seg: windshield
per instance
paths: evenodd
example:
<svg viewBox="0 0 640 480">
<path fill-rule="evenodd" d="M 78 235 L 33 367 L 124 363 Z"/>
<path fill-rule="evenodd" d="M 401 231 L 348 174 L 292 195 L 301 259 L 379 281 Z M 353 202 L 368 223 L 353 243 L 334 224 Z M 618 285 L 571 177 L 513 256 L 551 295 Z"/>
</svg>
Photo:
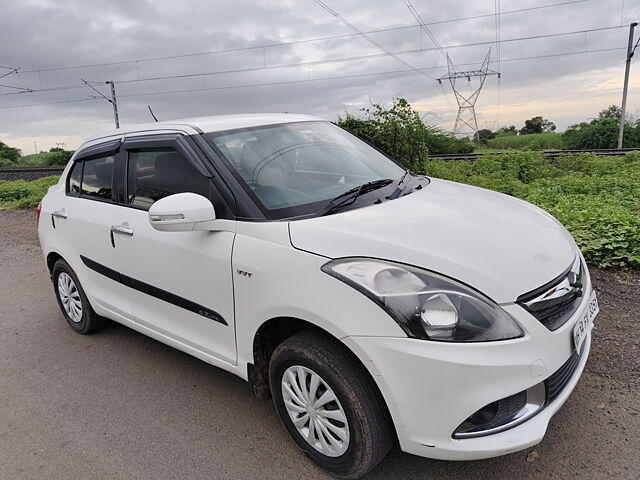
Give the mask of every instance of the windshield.
<svg viewBox="0 0 640 480">
<path fill-rule="evenodd" d="M 384 155 L 364 142 L 329 122 L 301 122 L 206 134 L 206 138 L 220 151 L 265 209 L 273 212 L 286 209 L 287 216 L 309 214 L 320 210 L 328 201 L 349 190 L 369 182 L 384 179 L 399 179 L 404 173 L 403 169 Z"/>
</svg>

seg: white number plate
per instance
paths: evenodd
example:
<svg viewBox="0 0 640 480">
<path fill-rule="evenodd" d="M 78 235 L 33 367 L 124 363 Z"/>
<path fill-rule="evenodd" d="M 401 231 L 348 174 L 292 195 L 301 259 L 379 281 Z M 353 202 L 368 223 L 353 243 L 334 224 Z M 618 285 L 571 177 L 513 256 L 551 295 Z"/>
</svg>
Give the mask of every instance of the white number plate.
<svg viewBox="0 0 640 480">
<path fill-rule="evenodd" d="M 593 320 L 599 312 L 598 302 L 596 296 L 595 291 L 592 291 L 588 304 L 581 316 L 574 326 L 573 333 L 574 345 L 579 353 L 585 339 L 593 324 Z"/>
</svg>

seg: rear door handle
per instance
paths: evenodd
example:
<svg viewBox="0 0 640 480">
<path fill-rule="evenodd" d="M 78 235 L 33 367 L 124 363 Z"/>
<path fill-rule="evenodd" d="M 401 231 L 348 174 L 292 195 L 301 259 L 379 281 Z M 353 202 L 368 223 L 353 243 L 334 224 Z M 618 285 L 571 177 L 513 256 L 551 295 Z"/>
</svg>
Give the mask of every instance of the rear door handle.
<svg viewBox="0 0 640 480">
<path fill-rule="evenodd" d="M 111 233 L 117 233 L 129 236 L 133 236 L 134 232 L 133 230 L 129 228 L 122 225 L 115 225 L 110 227 L 112 228 L 110 229 Z"/>
<path fill-rule="evenodd" d="M 117 233 L 129 236 L 133 236 L 134 232 L 134 231 L 126 226 L 122 225 L 113 225 L 110 229 L 110 241 L 113 248 L 115 248 L 115 244 L 114 233 Z"/>
<path fill-rule="evenodd" d="M 67 214 L 65 213 L 64 209 L 52 212 L 51 216 L 52 215 L 54 217 L 65 219 L 67 218 Z"/>
</svg>

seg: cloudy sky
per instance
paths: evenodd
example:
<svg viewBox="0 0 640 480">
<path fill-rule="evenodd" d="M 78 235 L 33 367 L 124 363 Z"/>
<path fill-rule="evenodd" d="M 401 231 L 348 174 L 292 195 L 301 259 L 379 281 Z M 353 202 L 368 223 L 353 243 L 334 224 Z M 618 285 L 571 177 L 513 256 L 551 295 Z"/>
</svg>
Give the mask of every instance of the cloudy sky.
<svg viewBox="0 0 640 480">
<path fill-rule="evenodd" d="M 26 0 L 0 2 L 0 66 L 20 69 L 17 74 L 0 67 L 0 102 L 0 141 L 21 148 L 25 154 L 49 148 L 60 142 L 73 149 L 91 134 L 113 128 L 112 106 L 81 82 L 85 79 L 106 95 L 110 94 L 106 80 L 115 80 L 121 125 L 149 122 L 148 104 L 161 120 L 214 114 L 277 111 L 308 113 L 332 120 L 343 114 L 374 102 L 388 103 L 395 95 L 405 97 L 424 114 L 425 121 L 447 130 L 452 127 L 457 103 L 447 82 L 441 87 L 435 79 L 447 74 L 446 51 L 460 70 L 477 69 L 491 46 L 491 69 L 502 71 L 501 79 L 489 76 L 477 104 L 479 127 L 517 124 L 534 115 L 544 115 L 562 128 L 596 115 L 601 109 L 620 100 L 629 22 L 640 19 L 640 0 L 412 0 L 412 4 L 442 51 L 421 27 L 404 0 L 323 0 L 328 10 L 314 0 L 212 0 L 167 1 L 163 0 Z M 640 64 L 632 67 L 628 110 L 637 116 L 640 111 Z M 470 91 L 465 79 L 458 84 L 463 94 Z M 499 66 L 496 39 L 501 39 Z M 349 27 L 330 11 L 351 23 Z"/>
</svg>

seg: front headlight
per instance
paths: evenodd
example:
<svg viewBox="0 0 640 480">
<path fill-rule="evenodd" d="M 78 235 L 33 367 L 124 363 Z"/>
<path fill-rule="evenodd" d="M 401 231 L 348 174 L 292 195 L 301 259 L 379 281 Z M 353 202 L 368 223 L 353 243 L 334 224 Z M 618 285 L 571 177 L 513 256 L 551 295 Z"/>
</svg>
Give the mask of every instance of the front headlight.
<svg viewBox="0 0 640 480">
<path fill-rule="evenodd" d="M 330 261 L 322 267 L 323 271 L 341 280 L 362 292 L 376 302 L 392 316 L 409 336 L 424 339 L 453 342 L 478 342 L 510 339 L 522 336 L 523 332 L 511 317 L 495 303 L 472 289 L 445 277 L 418 268 L 381 260 L 362 258 L 348 258 Z"/>
</svg>

